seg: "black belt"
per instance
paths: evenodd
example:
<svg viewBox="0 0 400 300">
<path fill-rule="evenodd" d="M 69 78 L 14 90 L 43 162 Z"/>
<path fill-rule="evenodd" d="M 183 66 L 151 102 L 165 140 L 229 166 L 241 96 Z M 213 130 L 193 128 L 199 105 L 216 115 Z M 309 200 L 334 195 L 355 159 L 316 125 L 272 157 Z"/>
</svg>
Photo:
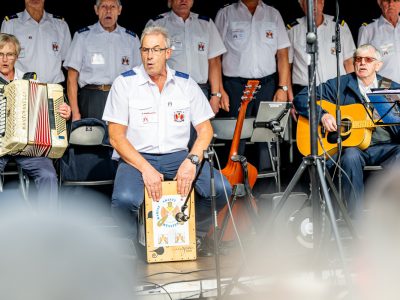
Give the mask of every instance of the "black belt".
<svg viewBox="0 0 400 300">
<path fill-rule="evenodd" d="M 95 90 L 106 91 L 110 91 L 111 87 L 111 85 L 107 84 L 97 85 L 89 84 L 82 87 L 85 89 Z"/>
<path fill-rule="evenodd" d="M 239 81 L 244 84 L 246 84 L 248 80 L 259 80 L 260 84 L 264 84 L 271 80 L 273 80 L 277 74 L 276 72 L 272 74 L 261 78 L 252 78 L 234 77 L 224 76 L 225 79 L 231 80 L 235 80 Z"/>
</svg>

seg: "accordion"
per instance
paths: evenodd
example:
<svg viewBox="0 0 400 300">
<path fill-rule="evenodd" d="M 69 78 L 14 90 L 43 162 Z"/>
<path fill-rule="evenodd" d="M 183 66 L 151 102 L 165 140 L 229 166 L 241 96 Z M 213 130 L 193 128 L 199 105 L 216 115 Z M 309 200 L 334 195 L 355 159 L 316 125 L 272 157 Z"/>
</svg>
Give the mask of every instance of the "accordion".
<svg viewBox="0 0 400 300">
<path fill-rule="evenodd" d="M 9 155 L 38 156 L 43 156 L 51 158 L 61 158 L 68 145 L 66 125 L 66 121 L 57 113 L 60 106 L 64 101 L 63 87 L 58 84 L 48 84 L 27 80 L 16 80 L 6 85 L 0 85 L 0 156 Z"/>
</svg>

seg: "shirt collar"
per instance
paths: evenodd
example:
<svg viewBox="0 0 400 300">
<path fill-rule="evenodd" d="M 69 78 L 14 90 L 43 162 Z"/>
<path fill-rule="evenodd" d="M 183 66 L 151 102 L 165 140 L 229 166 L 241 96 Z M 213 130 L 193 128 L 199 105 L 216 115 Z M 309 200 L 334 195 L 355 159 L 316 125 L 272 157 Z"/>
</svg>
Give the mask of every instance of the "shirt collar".
<svg viewBox="0 0 400 300">
<path fill-rule="evenodd" d="M 182 23 L 184 22 L 182 17 L 178 16 L 171 8 L 170 15 L 172 19 L 173 20 L 177 22 L 182 22 Z M 189 16 L 186 21 L 190 20 L 191 21 L 197 14 L 190 12 Z"/>
<path fill-rule="evenodd" d="M 241 7 L 246 9 L 248 12 L 248 9 L 246 5 L 244 4 L 242 0 L 241 0 L 237 3 L 240 5 L 241 5 Z M 258 7 L 262 6 L 264 4 L 262 0 L 259 0 L 257 6 Z"/>
<path fill-rule="evenodd" d="M 22 14 L 21 18 L 23 22 L 25 22 L 31 19 L 33 20 L 33 19 L 26 9 L 25 9 Z M 45 11 L 44 12 L 42 18 L 40 21 L 40 23 L 41 23 L 50 19 L 50 15 Z"/>
<path fill-rule="evenodd" d="M 383 17 L 385 16 L 381 15 L 378 21 L 379 22 L 382 24 L 386 24 L 391 26 L 393 27 L 391 23 L 385 18 Z M 397 23 L 398 26 L 400 23 L 400 18 L 399 16 Z"/>
<path fill-rule="evenodd" d="M 154 84 L 154 83 L 149 76 L 144 68 L 144 66 L 142 63 L 139 68 L 141 76 L 139 83 L 141 85 L 148 83 Z M 174 74 L 173 70 L 169 68 L 168 63 L 166 67 L 167 73 L 167 78 L 165 84 L 165 86 L 168 82 L 172 81 L 175 81 Z"/>
<path fill-rule="evenodd" d="M 376 75 L 375 78 L 373 82 L 369 86 L 365 86 L 363 82 L 358 78 L 357 79 L 359 89 L 361 93 L 364 97 L 364 98 L 368 100 L 367 92 L 368 93 L 372 92 L 371 91 L 371 89 L 378 88 L 378 81 Z"/>
<path fill-rule="evenodd" d="M 110 33 L 115 33 L 120 34 L 122 30 L 121 28 L 122 27 L 117 24 L 116 23 L 116 27 L 114 31 L 110 32 L 109 32 L 103 28 L 103 27 L 100 23 L 100 21 L 98 21 L 94 26 L 94 30 L 98 32 L 99 33 L 105 33 L 103 32 Z"/>
</svg>

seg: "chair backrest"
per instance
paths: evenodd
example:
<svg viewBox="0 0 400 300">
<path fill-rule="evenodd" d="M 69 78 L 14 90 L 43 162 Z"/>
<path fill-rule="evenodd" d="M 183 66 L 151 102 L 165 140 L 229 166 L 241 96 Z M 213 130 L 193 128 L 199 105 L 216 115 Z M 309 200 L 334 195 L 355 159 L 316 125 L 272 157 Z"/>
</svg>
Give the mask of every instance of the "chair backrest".
<svg viewBox="0 0 400 300">
<path fill-rule="evenodd" d="M 116 163 L 111 157 L 113 149 L 108 142 L 107 127 L 104 121 L 92 118 L 86 118 L 72 123 L 69 138 L 69 146 L 60 162 L 60 183 L 63 185 L 97 185 L 112 184 L 113 182 L 116 170 Z"/>
<path fill-rule="evenodd" d="M 226 140 L 232 140 L 233 138 L 237 120 L 236 118 L 216 118 L 211 120 L 212 126 L 217 139 Z M 251 138 L 253 131 L 253 126 L 255 119 L 254 117 L 249 117 L 244 119 L 241 135 L 241 139 Z"/>
</svg>

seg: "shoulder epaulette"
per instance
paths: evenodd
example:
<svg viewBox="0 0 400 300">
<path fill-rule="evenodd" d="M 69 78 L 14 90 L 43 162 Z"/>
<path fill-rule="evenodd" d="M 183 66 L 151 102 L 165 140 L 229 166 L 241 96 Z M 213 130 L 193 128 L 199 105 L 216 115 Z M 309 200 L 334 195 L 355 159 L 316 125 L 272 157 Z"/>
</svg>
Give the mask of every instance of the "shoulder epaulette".
<svg viewBox="0 0 400 300">
<path fill-rule="evenodd" d="M 367 22 L 363 22 L 362 25 L 362 26 L 366 26 L 375 21 L 375 19 L 373 19 Z"/>
<path fill-rule="evenodd" d="M 130 70 L 129 70 L 125 72 L 124 71 L 121 75 L 124 77 L 127 77 L 136 75 L 136 74 L 132 69 Z"/>
<path fill-rule="evenodd" d="M 18 18 L 18 15 L 16 14 L 12 14 L 14 15 L 6 16 L 5 15 L 5 20 L 8 21 L 12 19 Z"/>
<path fill-rule="evenodd" d="M 299 24 L 300 23 L 296 20 L 286 25 L 287 29 L 289 29 L 289 30 L 293 27 Z"/>
<path fill-rule="evenodd" d="M 210 17 L 202 15 L 200 15 L 199 14 L 198 19 L 204 20 L 208 22 L 210 21 Z"/>
<path fill-rule="evenodd" d="M 79 29 L 78 32 L 79 33 L 85 32 L 90 30 L 90 28 L 89 27 L 86 27 Z"/>
<path fill-rule="evenodd" d="M 133 31 L 126 29 L 126 31 L 125 29 L 126 33 L 134 37 L 138 36 L 136 34 L 136 33 L 133 32 Z"/>
<path fill-rule="evenodd" d="M 64 18 L 60 16 L 56 15 L 53 15 L 53 18 L 64 20 Z"/>
<path fill-rule="evenodd" d="M 184 72 L 175 71 L 175 75 L 182 78 L 187 79 L 189 78 L 189 74 L 183 73 Z"/>
<path fill-rule="evenodd" d="M 344 19 L 339 19 L 339 24 L 343 27 L 346 23 Z M 333 19 L 333 22 L 336 22 L 337 18 L 335 16 Z"/>
<path fill-rule="evenodd" d="M 151 19 L 154 21 L 164 18 L 164 15 L 161 15 L 161 14 L 157 16 Z"/>
</svg>

